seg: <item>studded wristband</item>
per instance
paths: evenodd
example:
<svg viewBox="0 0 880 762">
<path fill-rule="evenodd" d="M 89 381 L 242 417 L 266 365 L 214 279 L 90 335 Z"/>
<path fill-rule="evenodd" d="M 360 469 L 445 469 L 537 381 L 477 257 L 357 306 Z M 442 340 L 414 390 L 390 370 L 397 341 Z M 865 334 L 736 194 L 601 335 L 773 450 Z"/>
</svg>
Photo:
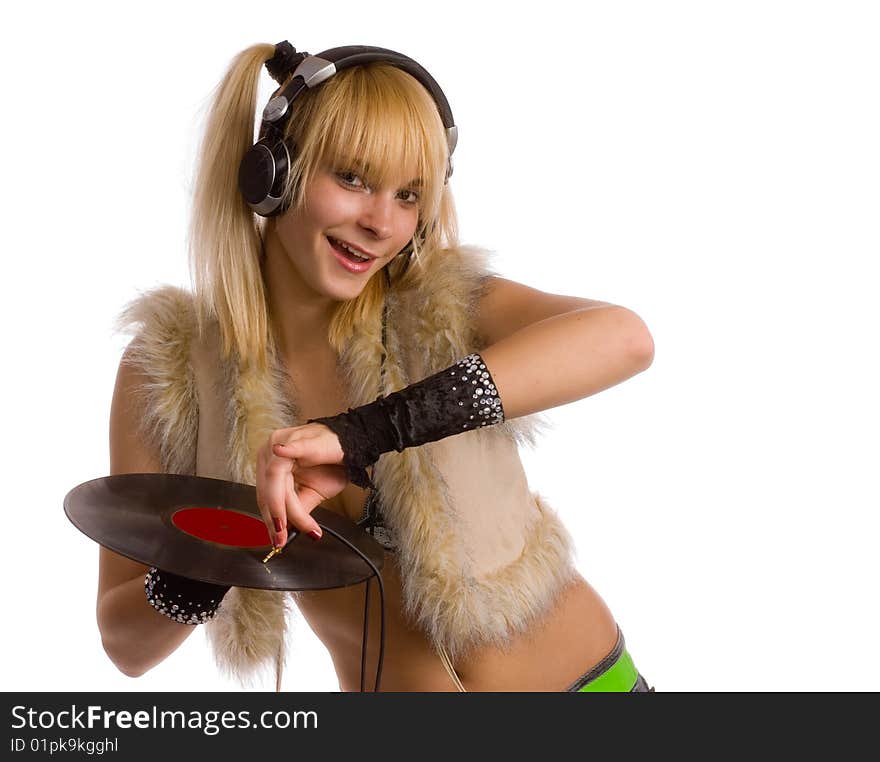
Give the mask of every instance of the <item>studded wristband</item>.
<svg viewBox="0 0 880 762">
<path fill-rule="evenodd" d="M 382 453 L 421 445 L 472 429 L 504 422 L 504 415 L 501 400 L 490 373 L 479 354 L 472 353 L 453 365 L 421 381 L 373 402 L 334 416 L 307 420 L 325 424 L 338 435 L 343 451 L 343 460 L 350 481 L 358 486 L 376 489 L 364 467 L 374 463 Z"/>
<path fill-rule="evenodd" d="M 212 619 L 230 586 L 217 585 L 184 577 L 152 567 L 145 576 L 145 593 L 149 604 L 160 613 L 180 623 L 194 625 L 202 624 Z"/>
</svg>

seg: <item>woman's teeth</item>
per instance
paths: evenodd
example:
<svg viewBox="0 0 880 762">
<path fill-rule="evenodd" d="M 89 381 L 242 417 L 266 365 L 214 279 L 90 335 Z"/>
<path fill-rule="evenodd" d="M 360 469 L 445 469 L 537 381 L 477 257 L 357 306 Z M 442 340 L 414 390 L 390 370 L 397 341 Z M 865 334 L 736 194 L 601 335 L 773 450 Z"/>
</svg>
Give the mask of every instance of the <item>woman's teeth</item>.
<svg viewBox="0 0 880 762">
<path fill-rule="evenodd" d="M 336 239 L 331 239 L 338 247 L 342 249 L 351 256 L 361 262 L 369 261 L 369 258 L 361 255 L 357 253 L 347 245 L 343 242 Z"/>
</svg>

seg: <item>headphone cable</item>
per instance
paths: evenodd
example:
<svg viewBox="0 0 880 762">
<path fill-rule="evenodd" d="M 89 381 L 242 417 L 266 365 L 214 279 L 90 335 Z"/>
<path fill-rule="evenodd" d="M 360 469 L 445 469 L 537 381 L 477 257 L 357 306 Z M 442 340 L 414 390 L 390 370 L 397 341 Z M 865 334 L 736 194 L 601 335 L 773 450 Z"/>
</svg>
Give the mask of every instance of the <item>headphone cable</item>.
<svg viewBox="0 0 880 762">
<path fill-rule="evenodd" d="M 334 536 L 346 545 L 368 564 L 377 580 L 379 588 L 380 604 L 380 641 L 374 692 L 379 692 L 381 674 L 384 656 L 385 624 L 384 587 L 380 571 L 369 557 L 352 543 L 333 529 L 318 522 L 320 527 Z M 361 682 L 360 680 L 361 692 L 364 692 L 365 684 L 365 673 L 366 651 L 368 628 L 370 578 L 367 578 L 366 583 L 364 627 L 362 641 Z"/>
</svg>

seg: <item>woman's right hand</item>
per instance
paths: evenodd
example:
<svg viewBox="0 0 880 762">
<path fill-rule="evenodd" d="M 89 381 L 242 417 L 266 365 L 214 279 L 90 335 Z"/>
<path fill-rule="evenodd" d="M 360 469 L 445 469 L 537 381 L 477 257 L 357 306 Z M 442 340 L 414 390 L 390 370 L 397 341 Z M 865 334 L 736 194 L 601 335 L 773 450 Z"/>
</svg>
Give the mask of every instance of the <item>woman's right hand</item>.
<svg viewBox="0 0 880 762">
<path fill-rule="evenodd" d="M 321 529 L 310 514 L 319 504 L 341 493 L 348 483 L 346 468 L 342 463 L 343 452 L 337 435 L 322 423 L 310 423 L 302 426 L 276 430 L 271 434 L 266 443 L 258 452 L 256 474 L 257 503 L 274 545 L 281 548 L 287 541 L 289 524 L 295 531 L 309 534 L 316 540 L 321 537 Z"/>
</svg>

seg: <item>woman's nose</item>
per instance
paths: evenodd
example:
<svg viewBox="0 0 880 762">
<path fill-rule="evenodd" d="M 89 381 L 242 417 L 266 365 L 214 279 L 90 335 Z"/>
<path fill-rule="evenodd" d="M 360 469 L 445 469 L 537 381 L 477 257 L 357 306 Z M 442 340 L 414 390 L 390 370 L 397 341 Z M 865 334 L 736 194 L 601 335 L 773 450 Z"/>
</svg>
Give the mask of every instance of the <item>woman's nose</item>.
<svg viewBox="0 0 880 762">
<path fill-rule="evenodd" d="M 365 197 L 365 202 L 361 212 L 359 223 L 362 227 L 368 230 L 379 240 L 391 238 L 393 227 L 393 198 L 388 194 L 375 192 Z"/>
</svg>

